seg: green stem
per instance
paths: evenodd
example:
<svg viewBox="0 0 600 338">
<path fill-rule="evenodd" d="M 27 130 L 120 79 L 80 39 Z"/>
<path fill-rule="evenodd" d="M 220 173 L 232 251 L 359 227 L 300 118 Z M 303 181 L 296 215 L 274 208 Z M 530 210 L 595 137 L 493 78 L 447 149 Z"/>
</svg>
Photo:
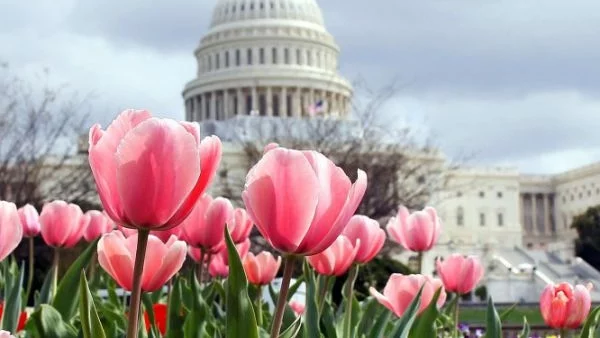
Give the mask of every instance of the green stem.
<svg viewBox="0 0 600 338">
<path fill-rule="evenodd" d="M 568 329 L 562 328 L 564 329 L 560 329 L 560 338 L 568 338 L 570 336 L 569 333 Z"/>
<path fill-rule="evenodd" d="M 458 293 L 456 293 L 457 300 L 456 301 L 454 316 L 454 321 L 456 336 L 457 338 L 460 336 L 459 325 L 459 297 L 460 297 Z"/>
<path fill-rule="evenodd" d="M 138 238 L 135 261 L 133 277 L 134 278 L 132 292 L 130 302 L 127 338 L 137 338 L 139 330 L 138 329 L 140 315 L 141 289 L 141 279 L 149 234 L 149 230 L 138 230 Z"/>
<path fill-rule="evenodd" d="M 88 272 L 88 280 L 91 282 L 89 283 L 95 284 L 95 280 L 97 267 L 97 253 L 95 250 L 91 259 L 90 266 Z"/>
<path fill-rule="evenodd" d="M 26 290 L 24 299 L 25 305 L 25 307 L 28 303 L 29 298 L 31 291 L 33 282 L 34 270 L 34 263 L 35 257 L 34 246 L 34 237 L 32 236 L 33 237 L 29 237 L 29 256 L 28 277 Z"/>
<path fill-rule="evenodd" d="M 418 274 L 422 274 L 422 268 L 423 254 L 422 252 L 418 252 L 417 255 L 417 272 Z"/>
<path fill-rule="evenodd" d="M 271 338 L 278 338 L 282 323 L 282 321 L 286 303 L 287 303 L 287 296 L 296 258 L 296 257 L 292 255 L 288 255 L 284 257 L 284 270 L 281 287 L 280 288 L 277 305 L 273 321 L 271 333 Z"/>
<path fill-rule="evenodd" d="M 59 268 L 60 262 L 60 251 L 61 249 L 57 247 L 54 252 L 53 264 L 53 268 L 52 289 L 52 299 L 56 295 L 58 283 Z"/>
<path fill-rule="evenodd" d="M 352 337 L 351 333 L 352 323 L 352 313 L 353 295 L 353 291 L 355 282 L 358 272 L 359 268 L 359 264 L 355 264 L 351 267 L 346 284 L 346 291 L 345 289 L 346 297 L 346 307 L 345 320 L 343 332 L 344 332 L 343 337 Z"/>
<path fill-rule="evenodd" d="M 204 257 L 204 252 L 201 247 L 200 250 L 200 255 L 198 265 L 197 278 L 200 285 L 202 285 L 204 269 L 204 265 L 203 261 Z"/>
<path fill-rule="evenodd" d="M 325 301 L 326 296 L 330 285 L 333 280 L 333 277 L 329 276 L 322 275 L 321 277 L 325 278 L 325 283 L 324 281 L 323 288 L 318 292 L 320 292 L 318 302 L 319 313 L 322 313 L 323 308 Z"/>
<path fill-rule="evenodd" d="M 256 300 L 256 317 L 258 326 L 261 327 L 263 318 L 262 313 L 262 296 L 263 286 L 259 284 L 258 288 Z"/>
</svg>

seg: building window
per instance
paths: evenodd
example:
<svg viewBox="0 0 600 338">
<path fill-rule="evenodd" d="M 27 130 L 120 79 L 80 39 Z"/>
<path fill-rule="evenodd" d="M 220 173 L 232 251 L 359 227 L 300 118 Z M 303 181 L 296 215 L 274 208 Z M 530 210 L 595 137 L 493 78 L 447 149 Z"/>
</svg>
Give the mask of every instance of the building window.
<svg viewBox="0 0 600 338">
<path fill-rule="evenodd" d="M 463 196 L 462 192 L 458 191 L 460 192 L 457 192 L 456 196 L 458 197 L 462 197 Z"/>
<path fill-rule="evenodd" d="M 265 55 L 264 48 L 260 48 L 259 51 L 259 63 L 261 64 L 265 64 Z"/>
<path fill-rule="evenodd" d="M 289 50 L 290 49 L 286 48 L 284 50 L 284 63 L 289 65 L 290 63 L 290 59 Z"/>
<path fill-rule="evenodd" d="M 241 53 L 239 49 L 237 49 L 236 52 L 236 66 L 240 66 L 241 62 Z"/>
<path fill-rule="evenodd" d="M 485 226 L 485 213 L 480 213 L 479 216 L 479 220 L 480 226 Z"/>
<path fill-rule="evenodd" d="M 296 51 L 296 60 L 298 65 L 302 65 L 301 55 L 301 51 L 302 50 L 298 49 Z"/>
<path fill-rule="evenodd" d="M 504 226 L 504 220 L 503 213 L 499 212 L 497 216 L 498 226 Z"/>
<path fill-rule="evenodd" d="M 309 51 L 307 51 L 307 64 L 308 66 L 312 66 L 313 64 L 312 56 L 313 56 L 311 52 Z"/>
<path fill-rule="evenodd" d="M 596 194 L 600 194 L 600 188 L 596 188 Z"/>
<path fill-rule="evenodd" d="M 587 193 L 588 197 L 591 197 L 592 195 L 592 194 L 591 190 L 588 190 Z"/>
<path fill-rule="evenodd" d="M 426 180 L 424 175 L 420 175 L 417 179 L 417 183 L 420 184 L 424 184 Z"/>
<path fill-rule="evenodd" d="M 464 210 L 462 207 L 458 207 L 457 210 L 457 217 L 456 221 L 458 226 L 463 226 L 464 224 Z"/>
<path fill-rule="evenodd" d="M 252 65 L 253 61 L 252 54 L 252 49 L 248 49 L 247 52 L 247 63 L 248 65 Z"/>
<path fill-rule="evenodd" d="M 207 57 L 208 61 L 208 71 L 211 71 L 212 69 L 212 55 L 208 55 Z"/>
<path fill-rule="evenodd" d="M 562 202 L 565 203 L 566 203 L 566 196 L 563 196 L 562 198 Z"/>
<path fill-rule="evenodd" d="M 272 51 L 272 62 L 273 64 L 277 64 L 278 63 L 277 56 L 278 56 L 277 53 L 277 48 L 273 48 Z"/>
<path fill-rule="evenodd" d="M 503 194 L 500 190 L 498 193 L 497 191 L 497 196 L 498 198 L 502 198 L 503 196 Z"/>
<path fill-rule="evenodd" d="M 229 51 L 226 51 L 225 54 L 225 68 L 227 68 L 231 65 L 228 64 L 230 63 L 229 60 Z"/>
<path fill-rule="evenodd" d="M 583 195 L 580 191 L 579 195 L 579 199 L 582 199 L 583 197 Z"/>
<path fill-rule="evenodd" d="M 572 193 L 570 196 L 570 200 L 573 201 L 574 201 L 574 196 Z"/>
<path fill-rule="evenodd" d="M 217 70 L 220 69 L 220 53 L 216 53 L 215 56 L 215 65 Z"/>
<path fill-rule="evenodd" d="M 485 192 L 484 191 L 480 191 L 479 193 L 479 197 L 484 198 L 485 196 Z"/>
</svg>

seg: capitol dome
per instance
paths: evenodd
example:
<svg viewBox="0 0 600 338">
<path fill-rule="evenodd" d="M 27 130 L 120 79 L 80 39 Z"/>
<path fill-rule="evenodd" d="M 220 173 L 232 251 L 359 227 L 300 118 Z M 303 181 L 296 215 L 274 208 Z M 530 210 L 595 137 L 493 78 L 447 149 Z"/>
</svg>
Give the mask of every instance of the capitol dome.
<svg viewBox="0 0 600 338">
<path fill-rule="evenodd" d="M 281 117 L 306 117 L 318 114 L 345 117 L 349 110 L 352 91 L 351 84 L 338 74 L 339 48 L 324 26 L 322 13 L 315 0 L 219 0 L 215 6 L 209 30 L 202 38 L 195 52 L 197 63 L 197 73 L 195 79 L 186 84 L 183 93 L 186 110 L 186 119 L 190 121 L 204 121 L 225 120 L 236 116 L 255 115 Z"/>
</svg>

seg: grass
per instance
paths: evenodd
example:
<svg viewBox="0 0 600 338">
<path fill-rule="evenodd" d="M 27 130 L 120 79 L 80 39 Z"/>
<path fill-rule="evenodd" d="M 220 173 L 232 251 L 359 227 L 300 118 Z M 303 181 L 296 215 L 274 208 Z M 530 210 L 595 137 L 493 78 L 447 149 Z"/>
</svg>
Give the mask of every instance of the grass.
<svg viewBox="0 0 600 338">
<path fill-rule="evenodd" d="M 508 325 L 523 325 L 523 317 L 526 317 L 530 325 L 544 325 L 543 319 L 537 306 L 518 306 L 504 319 L 503 324 Z M 461 307 L 459 315 L 459 321 L 470 324 L 485 324 L 486 312 L 486 307 Z M 497 309 L 498 313 L 501 314 L 510 307 L 508 306 L 499 306 Z"/>
</svg>

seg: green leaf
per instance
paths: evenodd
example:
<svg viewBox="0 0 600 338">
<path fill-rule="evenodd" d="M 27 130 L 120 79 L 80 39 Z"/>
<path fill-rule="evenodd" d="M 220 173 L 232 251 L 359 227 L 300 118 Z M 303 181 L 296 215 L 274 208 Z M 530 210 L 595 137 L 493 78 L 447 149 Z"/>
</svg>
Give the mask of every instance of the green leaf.
<svg viewBox="0 0 600 338">
<path fill-rule="evenodd" d="M 298 316 L 295 321 L 291 323 L 291 325 L 279 335 L 279 338 L 293 338 L 297 337 L 299 333 L 302 326 L 302 317 Z M 330 337 L 333 338 L 335 337 Z"/>
<path fill-rule="evenodd" d="M 530 331 L 530 327 L 527 321 L 527 319 L 524 315 L 523 321 L 524 319 L 524 324 L 523 328 L 518 337 L 521 338 L 529 338 Z"/>
<path fill-rule="evenodd" d="M 438 317 L 440 313 L 437 306 L 437 302 L 439 298 L 442 288 L 439 288 L 436 292 L 427 308 L 418 317 L 410 333 L 411 337 L 419 338 L 420 337 L 437 337 L 437 333 L 436 329 L 435 322 Z"/>
<path fill-rule="evenodd" d="M 502 331 L 502 326 L 500 318 L 496 309 L 493 303 L 492 297 L 488 297 L 488 303 L 486 317 L 486 331 L 485 338 L 503 338 Z"/>
<path fill-rule="evenodd" d="M 90 292 L 85 273 L 85 270 L 82 270 L 80 280 L 80 319 L 84 338 L 106 338 L 106 336 L 98 315 L 91 292 Z"/>
<path fill-rule="evenodd" d="M 229 260 L 229 274 L 227 282 L 226 297 L 226 338 L 258 338 L 258 327 L 254 311 L 251 300 L 248 294 L 248 282 L 239 255 L 226 227 L 224 229 L 227 247 Z"/>
<path fill-rule="evenodd" d="M 77 338 L 77 331 L 70 325 L 65 322 L 59 312 L 51 306 L 46 304 L 41 304 L 39 308 L 32 314 L 27 322 L 26 327 L 27 332 L 29 333 L 31 338 Z"/>
<path fill-rule="evenodd" d="M 35 308 L 37 308 L 42 304 L 46 304 L 50 303 L 52 292 L 53 292 L 52 287 L 52 280 L 54 273 L 54 267 L 52 266 L 45 276 L 42 286 L 39 293 L 39 297 L 37 299 L 35 303 Z"/>
<path fill-rule="evenodd" d="M 500 314 L 500 318 L 501 322 L 504 322 L 513 311 L 514 313 L 514 311 L 518 305 L 518 303 L 515 303 L 506 309 Z"/>
<path fill-rule="evenodd" d="M 316 279 L 314 274 L 307 261 L 304 259 L 304 278 L 306 282 L 306 290 L 305 305 L 306 309 L 304 315 L 305 319 L 304 336 L 308 338 L 317 338 L 321 336 L 319 324 L 319 313 L 316 299 L 317 295 L 316 284 Z"/>
<path fill-rule="evenodd" d="M 191 271 L 190 281 L 191 289 L 192 307 L 185 321 L 184 328 L 184 338 L 199 338 L 208 336 L 205 330 L 209 310 L 208 305 L 203 301 L 202 294 L 199 290 L 200 286 L 196 278 L 195 267 Z"/>
<path fill-rule="evenodd" d="M 408 307 L 400 318 L 398 322 L 393 331 L 392 337 L 397 338 L 406 338 L 408 337 L 413 324 L 416 318 L 417 314 L 421 301 L 421 296 L 423 289 L 422 285 L 420 289 Z"/>
<path fill-rule="evenodd" d="M 338 338 L 338 333 L 335 324 L 335 319 L 333 311 L 333 305 L 326 303 L 322 311 L 321 318 L 321 322 L 320 320 L 322 331 L 327 338 Z"/>
<path fill-rule="evenodd" d="M 152 295 L 148 293 L 143 293 L 142 296 L 142 300 L 145 312 L 147 313 L 149 321 L 151 326 L 150 331 L 151 331 L 149 336 L 154 337 L 160 337 L 160 333 L 157 326 L 155 316 L 154 309 L 153 305 L 156 303 L 154 303 Z"/>
<path fill-rule="evenodd" d="M 79 294 L 78 290 L 80 283 L 80 274 L 90 262 L 96 249 L 96 247 L 98 240 L 94 240 L 86 249 L 75 261 L 69 268 L 61 280 L 57 287 L 56 293 L 52 302 L 52 306 L 60 313 L 65 321 L 70 321 L 76 313 L 79 299 Z"/>
<path fill-rule="evenodd" d="M 291 285 L 288 291 L 287 298 L 288 303 L 292 298 L 295 293 L 296 293 L 298 289 L 301 285 L 304 280 L 304 276 L 301 276 L 295 280 L 294 284 Z M 276 300 L 275 303 L 276 305 Z"/>
<path fill-rule="evenodd" d="M 8 278 L 5 287 L 5 296 L 4 309 L 1 322 L 1 328 L 10 332 L 16 332 L 17 327 L 22 307 L 22 301 L 23 285 L 25 266 L 23 263 L 17 278 L 12 277 Z M 15 274 L 9 274 L 13 276 Z"/>
<path fill-rule="evenodd" d="M 384 337 L 385 331 L 386 333 L 386 328 L 389 321 L 391 315 L 391 311 L 390 311 L 386 308 L 382 308 L 380 314 L 374 324 L 372 328 L 368 337 L 379 338 L 380 338 Z"/>
<path fill-rule="evenodd" d="M 182 288 L 181 286 L 182 282 L 181 278 L 177 277 L 173 283 L 173 286 L 169 300 L 168 306 L 167 323 L 167 331 L 166 338 L 180 338 L 184 336 L 184 332 L 183 329 L 185 317 L 182 312 L 183 312 L 182 293 Z"/>
<path fill-rule="evenodd" d="M 593 335 L 597 328 L 598 322 L 598 318 L 600 314 L 600 307 L 596 307 L 595 309 L 591 311 L 583 325 L 581 332 L 581 338 L 589 338 L 593 337 Z"/>
<path fill-rule="evenodd" d="M 376 299 L 371 298 L 364 302 L 362 311 L 359 313 L 361 314 L 360 318 L 356 332 L 356 337 L 368 336 L 368 333 L 371 329 L 374 323 L 373 319 L 376 313 L 381 310 Z M 384 310 L 387 312 L 387 309 Z"/>
</svg>

